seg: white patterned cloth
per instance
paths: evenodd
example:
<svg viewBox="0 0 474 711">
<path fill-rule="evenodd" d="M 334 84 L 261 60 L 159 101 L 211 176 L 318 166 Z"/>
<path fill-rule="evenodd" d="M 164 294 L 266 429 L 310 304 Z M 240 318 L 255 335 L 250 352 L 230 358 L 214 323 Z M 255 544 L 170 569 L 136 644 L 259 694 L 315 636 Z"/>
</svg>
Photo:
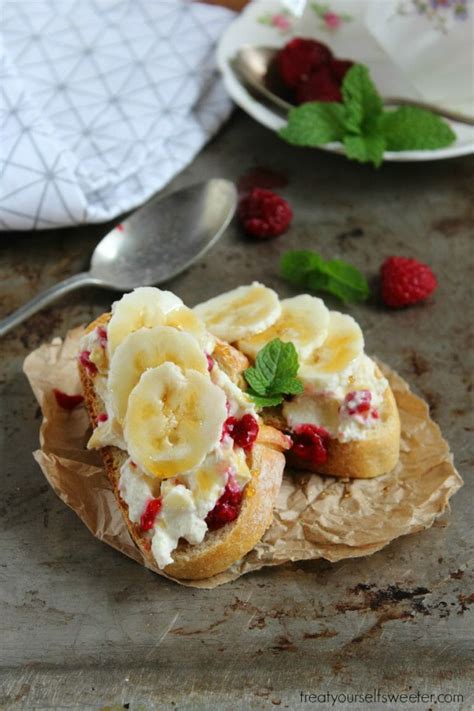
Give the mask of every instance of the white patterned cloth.
<svg viewBox="0 0 474 711">
<path fill-rule="evenodd" d="M 216 74 L 214 58 L 215 43 L 234 15 L 223 8 L 180 0 L 3 0 L 1 13 L 0 60 L 0 230 L 25 230 L 104 221 L 141 204 L 188 164 L 226 118 L 232 106 Z"/>
</svg>

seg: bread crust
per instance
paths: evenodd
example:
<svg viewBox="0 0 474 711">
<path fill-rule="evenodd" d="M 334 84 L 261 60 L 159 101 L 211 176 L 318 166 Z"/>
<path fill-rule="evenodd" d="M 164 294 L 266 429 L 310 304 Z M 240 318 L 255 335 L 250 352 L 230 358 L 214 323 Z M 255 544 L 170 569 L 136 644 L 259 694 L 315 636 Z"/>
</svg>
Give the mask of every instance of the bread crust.
<svg viewBox="0 0 474 711">
<path fill-rule="evenodd" d="M 246 459 L 253 478 L 245 487 L 240 513 L 236 520 L 215 531 L 208 531 L 202 543 L 195 545 L 182 541 L 173 553 L 174 562 L 163 569 L 166 574 L 177 579 L 204 579 L 222 572 L 254 548 L 272 522 L 274 505 L 280 488 L 285 461 L 282 451 L 288 447 L 288 440 L 282 433 L 272 427 L 262 424 L 257 441 Z M 131 521 L 128 514 L 128 506 L 120 495 L 119 488 L 120 470 L 129 455 L 117 447 L 107 446 L 100 449 L 105 470 L 132 538 L 142 554 L 148 566 L 156 569 L 157 565 L 151 550 L 151 539 L 143 534 L 139 526 Z M 105 408 L 95 390 L 93 377 L 79 362 L 79 370 L 85 401 L 93 429 L 97 426 L 97 417 Z M 223 364 L 223 369 L 233 371 L 234 378 L 240 374 L 243 361 L 240 353 L 223 342 L 219 342 L 215 360 Z M 86 333 L 106 324 L 111 314 L 103 314 L 87 327 Z"/>
</svg>

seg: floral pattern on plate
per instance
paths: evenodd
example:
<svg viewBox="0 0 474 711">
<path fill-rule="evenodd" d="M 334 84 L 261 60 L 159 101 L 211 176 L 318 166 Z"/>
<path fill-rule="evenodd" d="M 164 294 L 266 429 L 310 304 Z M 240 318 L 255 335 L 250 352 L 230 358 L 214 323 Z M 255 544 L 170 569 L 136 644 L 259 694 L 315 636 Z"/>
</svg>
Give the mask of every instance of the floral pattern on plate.
<svg viewBox="0 0 474 711">
<path fill-rule="evenodd" d="M 398 14 L 408 16 L 415 14 L 425 16 L 439 32 L 447 33 L 453 26 L 452 20 L 466 20 L 469 15 L 469 5 L 472 0 L 402 0 L 399 5 L 398 10 Z"/>
<path fill-rule="evenodd" d="M 321 28 L 332 32 L 339 30 L 343 24 L 349 22 L 353 19 L 352 16 L 346 13 L 341 13 L 333 11 L 330 5 L 328 4 L 316 2 L 312 2 L 309 7 L 313 10 L 320 20 L 320 24 Z"/>
<path fill-rule="evenodd" d="M 293 27 L 293 20 L 291 14 L 287 10 L 283 10 L 277 13 L 267 13 L 258 17 L 258 22 L 260 23 L 276 29 L 282 35 L 289 33 Z"/>
</svg>

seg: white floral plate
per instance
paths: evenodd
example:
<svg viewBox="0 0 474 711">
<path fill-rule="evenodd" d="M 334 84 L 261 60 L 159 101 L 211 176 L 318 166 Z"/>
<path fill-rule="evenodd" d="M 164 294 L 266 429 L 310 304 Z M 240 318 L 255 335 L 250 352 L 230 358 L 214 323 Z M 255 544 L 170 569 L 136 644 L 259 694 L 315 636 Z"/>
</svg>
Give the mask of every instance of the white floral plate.
<svg viewBox="0 0 474 711">
<path fill-rule="evenodd" d="M 217 61 L 228 91 L 236 103 L 257 121 L 271 129 L 278 130 L 285 124 L 285 120 L 260 103 L 249 94 L 232 71 L 230 61 L 242 46 L 282 46 L 293 36 L 313 37 L 326 43 L 338 57 L 351 59 L 366 64 L 381 94 L 437 101 L 452 109 L 474 114 L 474 97 L 465 90 L 472 74 L 471 55 L 474 2 L 470 0 L 385 0 L 382 5 L 379 0 L 336 0 L 325 2 L 307 2 L 303 15 L 297 18 L 287 10 L 284 3 L 276 0 L 254 0 L 229 27 L 220 40 L 217 51 Z M 388 161 L 421 161 L 442 159 L 474 153 L 474 127 L 450 121 L 458 139 L 451 146 L 437 150 L 385 152 L 384 159 Z M 434 85 L 438 90 L 437 96 L 433 94 L 433 67 L 444 69 L 439 83 Z M 341 143 L 332 143 L 323 148 L 332 152 L 345 153 Z M 403 46 L 403 63 L 393 54 Z M 452 56 L 462 57 L 463 66 L 456 65 Z M 449 96 L 449 89 L 455 86 L 457 97 Z M 438 59 L 435 65 L 430 60 L 430 52 Z M 424 41 L 415 43 L 414 34 Z M 439 95 L 440 87 L 445 97 Z"/>
</svg>

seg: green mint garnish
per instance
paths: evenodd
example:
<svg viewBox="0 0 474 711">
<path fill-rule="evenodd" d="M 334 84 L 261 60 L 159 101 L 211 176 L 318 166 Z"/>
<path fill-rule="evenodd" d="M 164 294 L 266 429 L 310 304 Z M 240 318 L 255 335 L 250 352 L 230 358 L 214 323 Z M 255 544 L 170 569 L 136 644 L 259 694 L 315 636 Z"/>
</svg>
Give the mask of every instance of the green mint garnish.
<svg viewBox="0 0 474 711">
<path fill-rule="evenodd" d="M 331 102 L 309 102 L 302 105 L 298 108 L 291 110 L 289 115 L 290 119 L 288 124 L 280 130 L 280 135 L 291 144 L 309 146 L 323 145 L 334 141 L 342 141 L 345 134 L 345 109 L 342 104 Z"/>
<path fill-rule="evenodd" d="M 283 401 L 285 395 L 300 394 L 303 390 L 303 386 L 296 376 L 299 367 L 298 354 L 292 342 L 285 343 L 277 337 L 264 346 L 259 352 L 256 359 L 255 366 L 247 368 L 244 372 L 244 377 L 250 387 L 247 393 L 258 407 L 266 407 L 278 405 Z"/>
<path fill-rule="evenodd" d="M 395 151 L 406 150 L 432 150 L 450 145 L 457 138 L 450 126 L 434 114 L 426 110 L 415 107 L 404 106 L 390 112 L 384 112 L 381 118 L 381 129 L 385 137 L 387 145 L 387 150 Z"/>
<path fill-rule="evenodd" d="M 384 111 L 382 101 L 366 67 L 356 63 L 345 75 L 342 86 L 343 103 L 325 102 L 309 102 L 291 110 L 287 126 L 280 130 L 280 136 L 290 143 L 302 146 L 319 146 L 335 141 L 343 142 L 348 157 L 361 162 L 372 162 L 376 167 L 382 163 L 385 150 L 395 151 L 412 150 L 431 150 L 445 147 L 456 141 L 456 136 L 447 123 L 434 114 L 426 110 L 408 106 L 404 106 L 392 111 Z"/>
<path fill-rule="evenodd" d="M 345 302 L 358 302 L 366 300 L 370 293 L 368 283 L 361 273 L 353 266 L 341 260 L 335 259 L 326 261 L 317 253 L 310 251 L 288 251 L 283 256 L 281 262 L 281 272 L 284 278 L 297 286 L 314 291 L 324 291 L 330 293 Z"/>
</svg>

